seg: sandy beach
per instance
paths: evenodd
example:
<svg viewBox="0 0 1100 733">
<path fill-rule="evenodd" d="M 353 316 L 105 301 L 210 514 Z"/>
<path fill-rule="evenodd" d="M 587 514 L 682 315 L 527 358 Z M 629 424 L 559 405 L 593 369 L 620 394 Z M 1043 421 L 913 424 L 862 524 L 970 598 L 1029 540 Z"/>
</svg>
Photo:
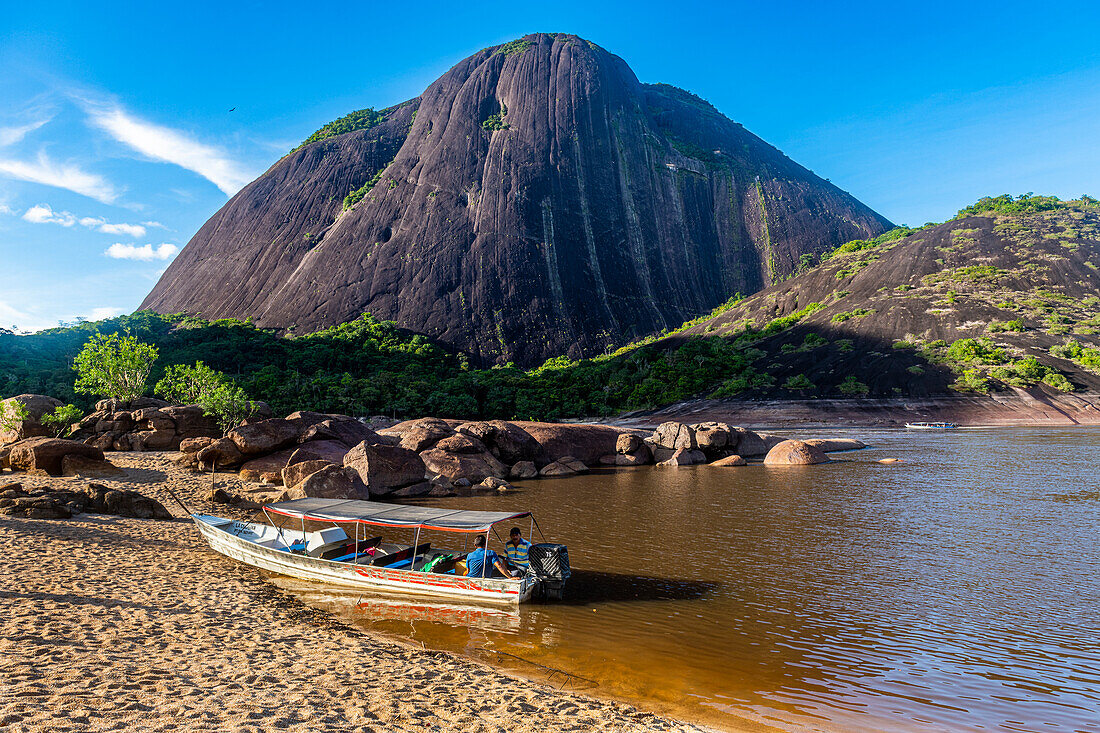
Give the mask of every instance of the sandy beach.
<svg viewBox="0 0 1100 733">
<path fill-rule="evenodd" d="M 614 702 L 595 699 L 504 675 L 485 665 L 450 654 L 417 649 L 346 626 L 324 612 L 308 607 L 263 580 L 260 572 L 219 556 L 207 548 L 190 522 L 140 520 L 88 514 L 64 521 L 0 518 L 0 729 L 7 731 L 193 731 L 692 731 L 700 729 Z M 138 490 L 163 502 L 176 516 L 184 515 L 165 489 L 166 484 L 199 510 L 212 512 L 216 507 L 200 499 L 208 490 L 210 479 L 175 468 L 168 453 L 117 453 L 108 455 L 128 476 L 99 483 Z M 2 474 L 0 481 L 21 481 L 25 487 L 69 484 L 81 481 Z M 239 481 L 231 474 L 218 475 L 220 487 Z"/>
</svg>

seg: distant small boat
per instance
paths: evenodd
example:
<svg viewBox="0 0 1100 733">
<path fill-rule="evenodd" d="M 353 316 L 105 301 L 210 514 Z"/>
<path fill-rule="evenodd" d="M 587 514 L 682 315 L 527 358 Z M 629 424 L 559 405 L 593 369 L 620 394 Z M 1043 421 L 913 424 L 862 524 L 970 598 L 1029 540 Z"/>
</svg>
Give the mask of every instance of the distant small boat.
<svg viewBox="0 0 1100 733">
<path fill-rule="evenodd" d="M 958 428 L 958 424 L 947 422 L 911 422 L 904 425 L 908 429 L 924 429 L 928 430 L 937 429 L 953 429 Z"/>
</svg>

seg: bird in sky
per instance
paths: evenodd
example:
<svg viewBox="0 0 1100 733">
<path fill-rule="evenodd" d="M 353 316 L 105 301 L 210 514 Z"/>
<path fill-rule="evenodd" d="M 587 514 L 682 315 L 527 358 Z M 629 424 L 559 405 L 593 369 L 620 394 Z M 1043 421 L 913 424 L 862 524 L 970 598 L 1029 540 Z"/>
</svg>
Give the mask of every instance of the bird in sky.
<svg viewBox="0 0 1100 733">
<path fill-rule="evenodd" d="M 234 112 L 237 108 L 236 106 L 229 110 L 229 112 Z"/>
</svg>

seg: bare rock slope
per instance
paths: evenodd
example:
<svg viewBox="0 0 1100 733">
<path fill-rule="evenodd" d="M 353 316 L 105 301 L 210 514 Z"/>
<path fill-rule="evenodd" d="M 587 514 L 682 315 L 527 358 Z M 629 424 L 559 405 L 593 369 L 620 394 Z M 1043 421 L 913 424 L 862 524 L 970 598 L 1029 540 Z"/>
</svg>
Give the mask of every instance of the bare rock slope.
<svg viewBox="0 0 1100 733">
<path fill-rule="evenodd" d="M 308 332 L 354 319 L 364 311 L 473 354 L 484 363 L 514 361 L 527 366 L 563 352 L 576 357 L 681 323 L 720 304 L 736 293 L 753 293 L 797 269 L 801 255 L 826 251 L 848 240 L 882 233 L 889 223 L 849 195 L 800 166 L 698 97 L 672 86 L 641 84 L 622 59 L 572 34 L 534 34 L 464 59 L 426 89 L 420 97 L 377 113 L 366 109 L 328 125 L 246 187 L 201 228 L 141 305 L 161 313 L 186 312 L 210 318 L 252 316 L 259 325 Z"/>
</svg>

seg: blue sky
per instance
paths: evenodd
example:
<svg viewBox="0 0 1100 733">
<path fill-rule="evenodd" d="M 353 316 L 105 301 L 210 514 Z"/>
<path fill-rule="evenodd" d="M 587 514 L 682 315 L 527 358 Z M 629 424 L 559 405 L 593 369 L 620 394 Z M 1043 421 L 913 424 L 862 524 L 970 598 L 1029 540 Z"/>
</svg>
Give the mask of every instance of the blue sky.
<svg viewBox="0 0 1100 733">
<path fill-rule="evenodd" d="M 479 49 L 535 31 L 574 32 L 625 58 L 642 81 L 672 83 L 695 92 L 784 152 L 900 224 L 943 220 L 982 195 L 1033 191 L 1071 197 L 1100 190 L 1100 4 L 808 2 L 542 3 L 289 4 L 285 3 L 52 3 L 50 7 L 0 0 L 0 326 L 38 329 L 78 317 L 101 317 L 134 310 L 174 255 L 228 197 L 325 122 L 364 106 L 383 107 L 414 96 L 455 62 Z"/>
</svg>

